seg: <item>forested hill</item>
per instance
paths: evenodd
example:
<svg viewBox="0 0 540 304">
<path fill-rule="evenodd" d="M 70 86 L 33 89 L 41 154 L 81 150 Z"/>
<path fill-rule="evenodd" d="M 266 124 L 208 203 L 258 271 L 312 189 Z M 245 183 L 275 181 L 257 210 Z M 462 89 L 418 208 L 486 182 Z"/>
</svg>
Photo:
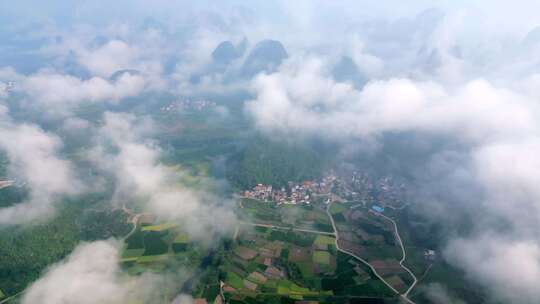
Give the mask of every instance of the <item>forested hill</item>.
<svg viewBox="0 0 540 304">
<path fill-rule="evenodd" d="M 258 183 L 269 184 L 278 187 L 286 185 L 288 181 L 299 181 L 313 179 L 319 177 L 326 166 L 326 162 L 324 157 L 314 149 L 305 145 L 295 144 L 294 145 L 257 138 L 251 141 L 235 155 L 229 159 L 227 166 L 227 178 L 235 188 L 242 189 L 250 188 Z"/>
</svg>

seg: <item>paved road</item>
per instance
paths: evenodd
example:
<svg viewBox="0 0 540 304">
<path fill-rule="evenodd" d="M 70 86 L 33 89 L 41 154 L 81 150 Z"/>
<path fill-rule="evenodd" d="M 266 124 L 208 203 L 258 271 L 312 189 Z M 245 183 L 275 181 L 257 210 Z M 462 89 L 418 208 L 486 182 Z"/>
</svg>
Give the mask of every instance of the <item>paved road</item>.
<svg viewBox="0 0 540 304">
<path fill-rule="evenodd" d="M 336 236 L 335 241 L 336 249 L 355 258 L 368 266 L 377 277 L 392 290 L 397 294 L 399 294 L 399 292 L 382 278 L 377 272 L 374 267 L 365 260 L 362 258 L 353 253 L 343 249 L 339 246 L 339 236 L 338 231 L 336 227 L 334 219 L 329 210 L 331 205 L 331 202 L 327 207 L 326 212 L 329 217 Z"/>
<path fill-rule="evenodd" d="M 403 265 L 406 258 L 406 252 L 398 230 L 397 225 L 394 220 L 382 214 L 378 213 L 377 214 L 392 222 L 394 226 L 396 236 L 399 242 L 402 252 L 402 258 L 399 263 L 403 269 L 404 269 L 410 274 L 414 281 L 405 293 L 402 294 L 393 287 L 381 276 L 377 272 L 374 267 L 365 260 L 353 253 L 343 249 L 338 245 L 339 235 L 334 220 L 329 210 L 332 203 L 329 203 L 326 208 L 326 212 L 331 222 L 334 232 L 327 232 L 287 227 L 283 227 L 267 224 L 262 224 L 242 222 L 245 224 L 254 226 L 271 228 L 276 229 L 290 230 L 335 236 L 336 249 L 355 258 L 368 266 L 379 279 L 388 287 L 397 294 L 401 296 L 402 299 L 411 304 L 416 304 L 407 297 L 410 291 L 414 288 L 418 281 L 416 277 L 409 268 Z"/>
<path fill-rule="evenodd" d="M 402 252 L 402 258 L 399 263 L 400 263 L 401 267 L 407 271 L 410 274 L 414 281 L 409 288 L 403 295 L 406 297 L 415 286 L 416 285 L 418 281 L 416 277 L 410 269 L 404 265 L 403 264 L 406 259 L 406 251 L 399 233 L 397 225 L 395 221 L 389 217 L 380 213 L 377 214 L 388 220 L 393 224 L 395 231 L 395 233 L 399 242 Z"/>
<path fill-rule="evenodd" d="M 330 219 L 336 237 L 335 242 L 336 248 L 340 251 L 353 257 L 360 261 L 369 267 L 375 275 L 378 278 L 388 287 L 397 294 L 405 301 L 410 304 L 417 304 L 409 299 L 407 295 L 411 288 L 407 292 L 402 294 L 389 284 L 383 277 L 379 275 L 375 268 L 368 262 L 362 258 L 353 253 L 343 249 L 339 245 L 339 235 L 333 218 L 329 210 L 332 203 L 327 206 L 326 212 Z M 401 245 L 401 239 L 397 231 L 397 225 L 396 228 L 396 233 Z M 416 283 L 416 278 L 413 276 L 415 280 L 413 287 Z M 402 245 L 402 249 L 404 253 L 404 250 Z M 409 270 L 404 267 L 408 272 Z M 401 260 L 404 261 L 404 258 Z M 394 224 L 395 226 L 395 221 Z"/>
</svg>

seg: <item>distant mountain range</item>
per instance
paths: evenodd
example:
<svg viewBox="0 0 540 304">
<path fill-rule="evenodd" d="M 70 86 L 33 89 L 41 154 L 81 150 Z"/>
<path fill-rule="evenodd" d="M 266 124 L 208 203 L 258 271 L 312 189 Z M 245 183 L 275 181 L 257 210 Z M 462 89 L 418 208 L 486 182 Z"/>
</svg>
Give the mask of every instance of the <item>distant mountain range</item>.
<svg viewBox="0 0 540 304">
<path fill-rule="evenodd" d="M 274 40 L 263 40 L 259 42 L 246 54 L 248 47 L 248 43 L 247 39 L 243 39 L 236 47 L 231 41 L 224 41 L 218 44 L 212 53 L 212 65 L 211 70 L 217 72 L 224 72 L 231 68 L 237 70 L 233 71 L 229 71 L 230 76 L 245 78 L 250 78 L 261 72 L 265 72 L 269 73 L 274 72 L 281 63 L 289 56 L 281 42 Z"/>
<path fill-rule="evenodd" d="M 283 61 L 288 58 L 288 54 L 281 42 L 274 40 L 263 40 L 256 44 L 247 57 L 242 67 L 242 76 L 251 77 L 263 71 L 270 72 L 274 72 Z"/>
</svg>

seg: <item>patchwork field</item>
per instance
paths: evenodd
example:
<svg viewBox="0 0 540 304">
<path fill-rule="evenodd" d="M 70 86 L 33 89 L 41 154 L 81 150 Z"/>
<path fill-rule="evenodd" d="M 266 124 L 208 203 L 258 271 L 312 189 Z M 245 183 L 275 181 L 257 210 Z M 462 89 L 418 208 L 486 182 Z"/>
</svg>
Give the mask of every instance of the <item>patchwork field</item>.
<svg viewBox="0 0 540 304">
<path fill-rule="evenodd" d="M 308 229 L 327 232 L 332 232 L 331 224 L 325 211 L 312 205 L 291 205 L 285 204 L 279 205 L 269 202 L 263 202 L 252 199 L 241 199 L 238 210 L 238 214 L 240 218 L 246 221 L 257 223 L 273 225 L 283 227 L 294 227 L 300 229 Z"/>
<path fill-rule="evenodd" d="M 160 271 L 165 268 L 167 263 L 185 264 L 186 267 L 196 267 L 201 261 L 200 255 L 193 252 L 198 249 L 195 244 L 191 242 L 189 235 L 181 229 L 177 223 L 159 223 L 161 224 L 143 225 L 139 225 L 136 229 L 125 241 L 125 246 L 121 257 L 121 261 L 123 265 L 130 273 L 134 274 L 149 270 L 152 271 Z"/>
<path fill-rule="evenodd" d="M 357 206 L 350 208 L 345 204 L 334 204 L 330 205 L 330 212 L 336 223 L 340 238 L 339 243 L 340 247 L 360 257 L 369 262 L 380 275 L 394 288 L 400 292 L 405 292 L 413 282 L 413 277 L 398 263 L 402 256 L 401 248 L 397 240 L 393 224 L 387 219 L 370 210 L 369 206 Z"/>
<path fill-rule="evenodd" d="M 230 303 L 248 303 L 259 302 L 264 299 L 265 303 L 280 303 L 284 299 L 289 299 L 295 301 L 313 301 L 335 303 L 337 299 L 347 298 L 357 296 L 392 297 L 392 292 L 370 272 L 369 268 L 356 262 L 354 258 L 338 252 L 335 247 L 335 239 L 330 236 L 299 232 L 276 230 L 269 228 L 240 231 L 231 251 L 227 254 L 220 268 L 221 276 L 224 280 L 223 292 Z"/>
</svg>

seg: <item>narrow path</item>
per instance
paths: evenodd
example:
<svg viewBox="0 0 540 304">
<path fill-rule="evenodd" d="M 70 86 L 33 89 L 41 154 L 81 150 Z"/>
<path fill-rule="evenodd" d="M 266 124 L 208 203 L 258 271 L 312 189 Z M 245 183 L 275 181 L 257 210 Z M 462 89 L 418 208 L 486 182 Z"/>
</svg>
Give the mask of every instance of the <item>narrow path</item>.
<svg viewBox="0 0 540 304">
<path fill-rule="evenodd" d="M 379 279 L 388 287 L 398 295 L 405 301 L 410 304 L 417 304 L 409 299 L 407 295 L 411 288 L 407 292 L 402 294 L 393 287 L 380 275 L 378 273 L 374 267 L 368 262 L 362 258 L 353 253 L 343 249 L 339 245 L 339 234 L 335 224 L 335 222 L 329 210 L 332 203 L 329 203 L 326 208 L 326 212 L 330 219 L 332 226 L 334 230 L 335 239 L 335 243 L 337 250 L 349 255 L 355 258 L 363 263 L 368 266 L 378 279 Z M 401 240 L 398 233 L 398 238 L 401 244 Z M 412 285 L 416 284 L 416 282 Z"/>
<path fill-rule="evenodd" d="M 433 265 L 433 264 L 432 262 L 424 272 L 420 278 L 419 277 L 418 282 L 422 281 L 422 280 L 426 277 L 430 270 Z"/>
<path fill-rule="evenodd" d="M 415 286 L 416 285 L 418 281 L 416 277 L 410 269 L 404 265 L 403 264 L 406 259 L 406 251 L 399 233 L 397 225 L 395 221 L 389 217 L 380 213 L 376 214 L 390 221 L 393 225 L 395 230 L 395 234 L 399 242 L 402 252 L 402 258 L 399 263 L 403 269 L 404 269 L 410 274 L 414 281 L 409 288 L 403 295 L 406 297 Z"/>
<path fill-rule="evenodd" d="M 140 213 L 137 214 L 132 211 L 126 207 L 125 202 L 122 206 L 122 210 L 127 214 L 132 217 L 131 222 L 133 226 L 131 231 L 121 239 L 125 240 L 127 239 L 136 231 L 137 227 L 139 218 L 144 214 Z"/>
<path fill-rule="evenodd" d="M 220 291 L 219 293 L 223 304 L 224 302 L 225 304 L 225 297 L 224 293 L 223 288 L 225 284 L 224 282 L 220 280 L 219 282 L 220 286 Z"/>
<path fill-rule="evenodd" d="M 22 291 L 18 293 L 8 297 L 2 300 L 0 300 L 0 304 L 6 303 L 11 300 L 15 298 L 24 293 L 24 291 Z"/>
<path fill-rule="evenodd" d="M 236 225 L 235 230 L 233 237 L 233 241 L 237 241 L 236 240 L 238 236 L 239 231 L 239 227 L 240 226 Z"/>
<path fill-rule="evenodd" d="M 326 212 L 331 222 L 334 232 L 327 232 L 305 229 L 301 229 L 289 227 L 283 227 L 267 224 L 262 224 L 242 222 L 242 224 L 276 229 L 289 230 L 304 232 L 334 236 L 335 238 L 335 244 L 338 251 L 350 255 L 368 266 L 378 279 L 379 279 L 388 287 L 405 301 L 410 304 L 417 304 L 408 298 L 408 295 L 416 285 L 418 281 L 416 277 L 409 268 L 403 265 L 403 264 L 406 259 L 406 252 L 398 230 L 397 225 L 394 220 L 382 214 L 378 213 L 377 214 L 392 222 L 395 232 L 395 234 L 399 242 L 402 252 L 402 257 L 399 263 L 401 267 L 407 271 L 410 274 L 414 281 L 404 294 L 402 294 L 388 283 L 383 277 L 379 275 L 375 268 L 365 260 L 355 254 L 344 249 L 339 246 L 339 234 L 334 220 L 329 210 L 332 203 L 329 203 L 326 208 Z M 243 208 L 242 204 L 240 208 Z"/>
<path fill-rule="evenodd" d="M 137 214 L 135 215 L 134 215 L 131 222 L 133 226 L 131 231 L 126 235 L 123 238 L 123 240 L 125 240 L 129 238 L 136 230 L 137 229 L 138 221 L 139 217 L 143 214 Z"/>
</svg>

